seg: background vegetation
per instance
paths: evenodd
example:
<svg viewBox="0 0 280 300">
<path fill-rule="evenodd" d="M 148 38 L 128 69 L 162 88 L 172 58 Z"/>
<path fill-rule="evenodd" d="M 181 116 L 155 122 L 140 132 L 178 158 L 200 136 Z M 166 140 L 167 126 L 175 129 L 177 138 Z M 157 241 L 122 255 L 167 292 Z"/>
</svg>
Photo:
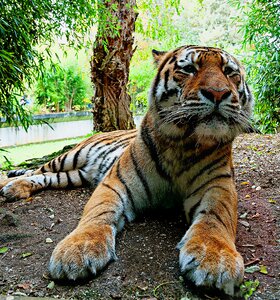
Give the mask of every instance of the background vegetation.
<svg viewBox="0 0 280 300">
<path fill-rule="evenodd" d="M 262 132 L 274 133 L 280 130 L 280 64 L 279 60 L 280 36 L 280 9 L 278 0 L 234 0 L 224 1 L 208 0 L 170 1 L 167 9 L 162 9 L 162 1 L 141 0 L 137 2 L 139 14 L 136 25 L 136 49 L 131 64 L 129 90 L 132 100 L 131 108 L 136 115 L 144 113 L 148 104 L 147 97 L 150 85 L 155 72 L 151 56 L 151 49 L 166 50 L 185 44 L 200 44 L 221 47 L 237 56 L 246 65 L 249 82 L 254 92 L 256 105 L 255 116 L 256 124 Z M 34 0 L 29 7 L 25 2 L 26 11 L 12 9 L 17 1 L 0 0 L 0 4 L 5 5 L 6 9 L 0 11 L 0 34 L 2 46 L 0 52 L 0 114 L 10 120 L 16 115 L 20 117 L 19 122 L 25 126 L 29 125 L 28 114 L 45 112 L 89 109 L 89 103 L 94 91 L 90 82 L 90 68 L 89 63 L 92 53 L 91 45 L 96 33 L 95 22 L 98 18 L 97 1 L 74 0 L 76 1 L 60 0 L 54 7 L 51 0 L 38 1 Z M 24 65 L 14 57 L 14 44 L 9 46 L 10 42 L 15 40 L 15 35 L 18 34 L 17 27 L 22 28 L 16 42 L 24 49 L 18 56 L 22 55 Z M 30 103 L 24 107 L 18 104 L 23 93 L 29 95 Z M 15 93 L 6 87 L 9 80 L 14 80 Z M 28 24 L 28 15 L 37 16 L 32 24 Z M 34 39 L 34 43 L 28 44 L 28 39 Z M 77 53 L 69 48 L 80 49 Z M 90 42 L 86 44 L 84 36 Z M 92 17 L 85 23 L 88 16 Z M 36 56 L 35 60 L 29 59 Z"/>
</svg>

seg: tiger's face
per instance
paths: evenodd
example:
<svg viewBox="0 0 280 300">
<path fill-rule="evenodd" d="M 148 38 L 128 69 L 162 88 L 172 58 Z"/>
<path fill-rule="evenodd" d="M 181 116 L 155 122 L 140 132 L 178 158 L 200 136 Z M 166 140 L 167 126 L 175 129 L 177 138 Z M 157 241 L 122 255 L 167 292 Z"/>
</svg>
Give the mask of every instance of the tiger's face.
<svg viewBox="0 0 280 300">
<path fill-rule="evenodd" d="M 224 142 L 233 140 L 235 136 L 242 132 L 251 130 L 250 120 L 251 108 L 253 103 L 251 94 L 244 78 L 244 69 L 236 59 L 228 53 L 217 48 L 213 48 L 194 46 L 183 46 L 173 51 L 167 52 L 161 52 L 153 50 L 154 59 L 158 65 L 158 72 L 151 88 L 150 101 L 151 110 L 155 113 L 158 127 L 177 135 L 184 135 L 187 131 L 201 141 L 213 140 L 211 141 Z"/>
</svg>

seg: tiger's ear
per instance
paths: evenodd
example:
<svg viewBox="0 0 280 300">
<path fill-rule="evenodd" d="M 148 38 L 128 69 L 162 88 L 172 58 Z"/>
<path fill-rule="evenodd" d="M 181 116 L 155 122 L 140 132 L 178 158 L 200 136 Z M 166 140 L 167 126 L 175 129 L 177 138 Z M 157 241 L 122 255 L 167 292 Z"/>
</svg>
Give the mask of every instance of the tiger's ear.
<svg viewBox="0 0 280 300">
<path fill-rule="evenodd" d="M 154 49 L 153 48 L 152 53 L 154 60 L 155 64 L 158 66 L 160 62 L 167 52 L 165 51 L 158 51 Z"/>
</svg>

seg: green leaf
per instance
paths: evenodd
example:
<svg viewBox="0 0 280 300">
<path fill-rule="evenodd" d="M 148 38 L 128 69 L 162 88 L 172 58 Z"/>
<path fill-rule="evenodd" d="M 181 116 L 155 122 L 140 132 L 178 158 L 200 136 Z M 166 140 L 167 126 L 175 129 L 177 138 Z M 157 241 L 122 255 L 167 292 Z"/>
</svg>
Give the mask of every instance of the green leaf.
<svg viewBox="0 0 280 300">
<path fill-rule="evenodd" d="M 47 286 L 48 289 L 52 289 L 56 286 L 55 285 L 54 281 L 51 281 Z"/>
<path fill-rule="evenodd" d="M 33 254 L 30 252 L 25 252 L 27 253 L 22 253 L 21 257 L 24 258 L 31 256 Z"/>
<path fill-rule="evenodd" d="M 267 267 L 263 265 L 260 265 L 260 269 L 259 272 L 263 274 L 268 274 Z"/>
<path fill-rule="evenodd" d="M 0 249 L 0 254 L 3 254 L 7 252 L 8 251 L 8 247 L 3 247 L 1 248 Z"/>
<path fill-rule="evenodd" d="M 247 273 L 251 273 L 249 274 L 260 271 L 260 266 L 256 265 L 252 265 L 254 266 L 250 266 L 246 268 L 245 267 L 245 272 Z"/>
</svg>

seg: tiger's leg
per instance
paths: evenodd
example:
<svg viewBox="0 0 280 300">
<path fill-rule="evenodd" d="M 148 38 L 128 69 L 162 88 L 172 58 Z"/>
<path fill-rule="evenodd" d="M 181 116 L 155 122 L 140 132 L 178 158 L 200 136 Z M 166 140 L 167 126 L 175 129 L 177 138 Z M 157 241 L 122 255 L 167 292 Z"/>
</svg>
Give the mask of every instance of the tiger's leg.
<svg viewBox="0 0 280 300">
<path fill-rule="evenodd" d="M 228 178 L 219 178 L 215 183 L 204 188 L 203 191 L 195 194 L 191 198 L 196 198 L 198 204 L 195 210 L 192 224 L 178 245 L 180 252 L 180 263 L 181 271 L 198 286 L 209 286 L 216 287 L 223 290 L 226 294 L 234 295 L 234 286 L 239 286 L 242 281 L 244 272 L 244 266 L 242 257 L 237 251 L 235 245 L 235 240 L 237 221 L 237 197 L 233 180 Z"/>
<path fill-rule="evenodd" d="M 116 259 L 115 250 L 115 239 L 117 231 L 121 230 L 126 221 L 132 221 L 134 218 L 134 209 L 127 193 L 127 187 L 117 178 L 113 179 L 119 171 L 114 167 L 112 171 L 96 189 L 85 207 L 81 220 L 76 229 L 72 232 L 58 244 L 53 252 L 50 260 L 49 269 L 51 276 L 55 279 L 61 279 L 66 278 L 74 280 L 78 278 L 83 278 L 90 274 L 95 274 L 111 261 Z"/>
<path fill-rule="evenodd" d="M 144 153 L 145 149 L 141 149 L 135 150 L 134 144 L 131 144 L 104 179 L 97 187 L 86 205 L 81 219 L 76 229 L 60 242 L 54 250 L 50 260 L 49 269 L 51 276 L 56 279 L 68 278 L 69 279 L 74 279 L 85 277 L 89 274 L 95 274 L 111 261 L 115 259 L 115 245 L 116 233 L 121 230 L 126 222 L 130 222 L 134 219 L 136 212 L 152 205 L 156 198 L 153 198 L 156 183 L 163 189 L 166 187 L 157 173 L 153 163 L 149 156 Z M 147 176 L 152 176 L 154 181 L 148 180 Z"/>
<path fill-rule="evenodd" d="M 55 188 L 78 187 L 83 186 L 89 184 L 89 182 L 86 178 L 86 174 L 81 170 L 71 170 L 67 172 L 59 172 L 55 173 L 47 172 L 42 174 L 27 176 L 20 176 L 9 182 L 1 189 L 0 193 L 5 197 L 10 200 L 22 199 L 30 197 L 34 192 L 47 188 Z"/>
<path fill-rule="evenodd" d="M 51 160 L 36 170 L 28 170 L 22 175 L 9 178 L 0 182 L 0 193 L 8 199 L 20 199 L 27 198 L 34 192 L 48 187 L 61 188 L 69 186 L 73 186 L 77 187 L 83 185 L 86 180 L 86 174 L 80 170 L 86 163 L 85 159 L 87 151 L 87 147 L 77 147 Z M 79 157 L 75 154 L 79 152 Z M 73 185 L 71 182 L 72 179 Z"/>
</svg>

